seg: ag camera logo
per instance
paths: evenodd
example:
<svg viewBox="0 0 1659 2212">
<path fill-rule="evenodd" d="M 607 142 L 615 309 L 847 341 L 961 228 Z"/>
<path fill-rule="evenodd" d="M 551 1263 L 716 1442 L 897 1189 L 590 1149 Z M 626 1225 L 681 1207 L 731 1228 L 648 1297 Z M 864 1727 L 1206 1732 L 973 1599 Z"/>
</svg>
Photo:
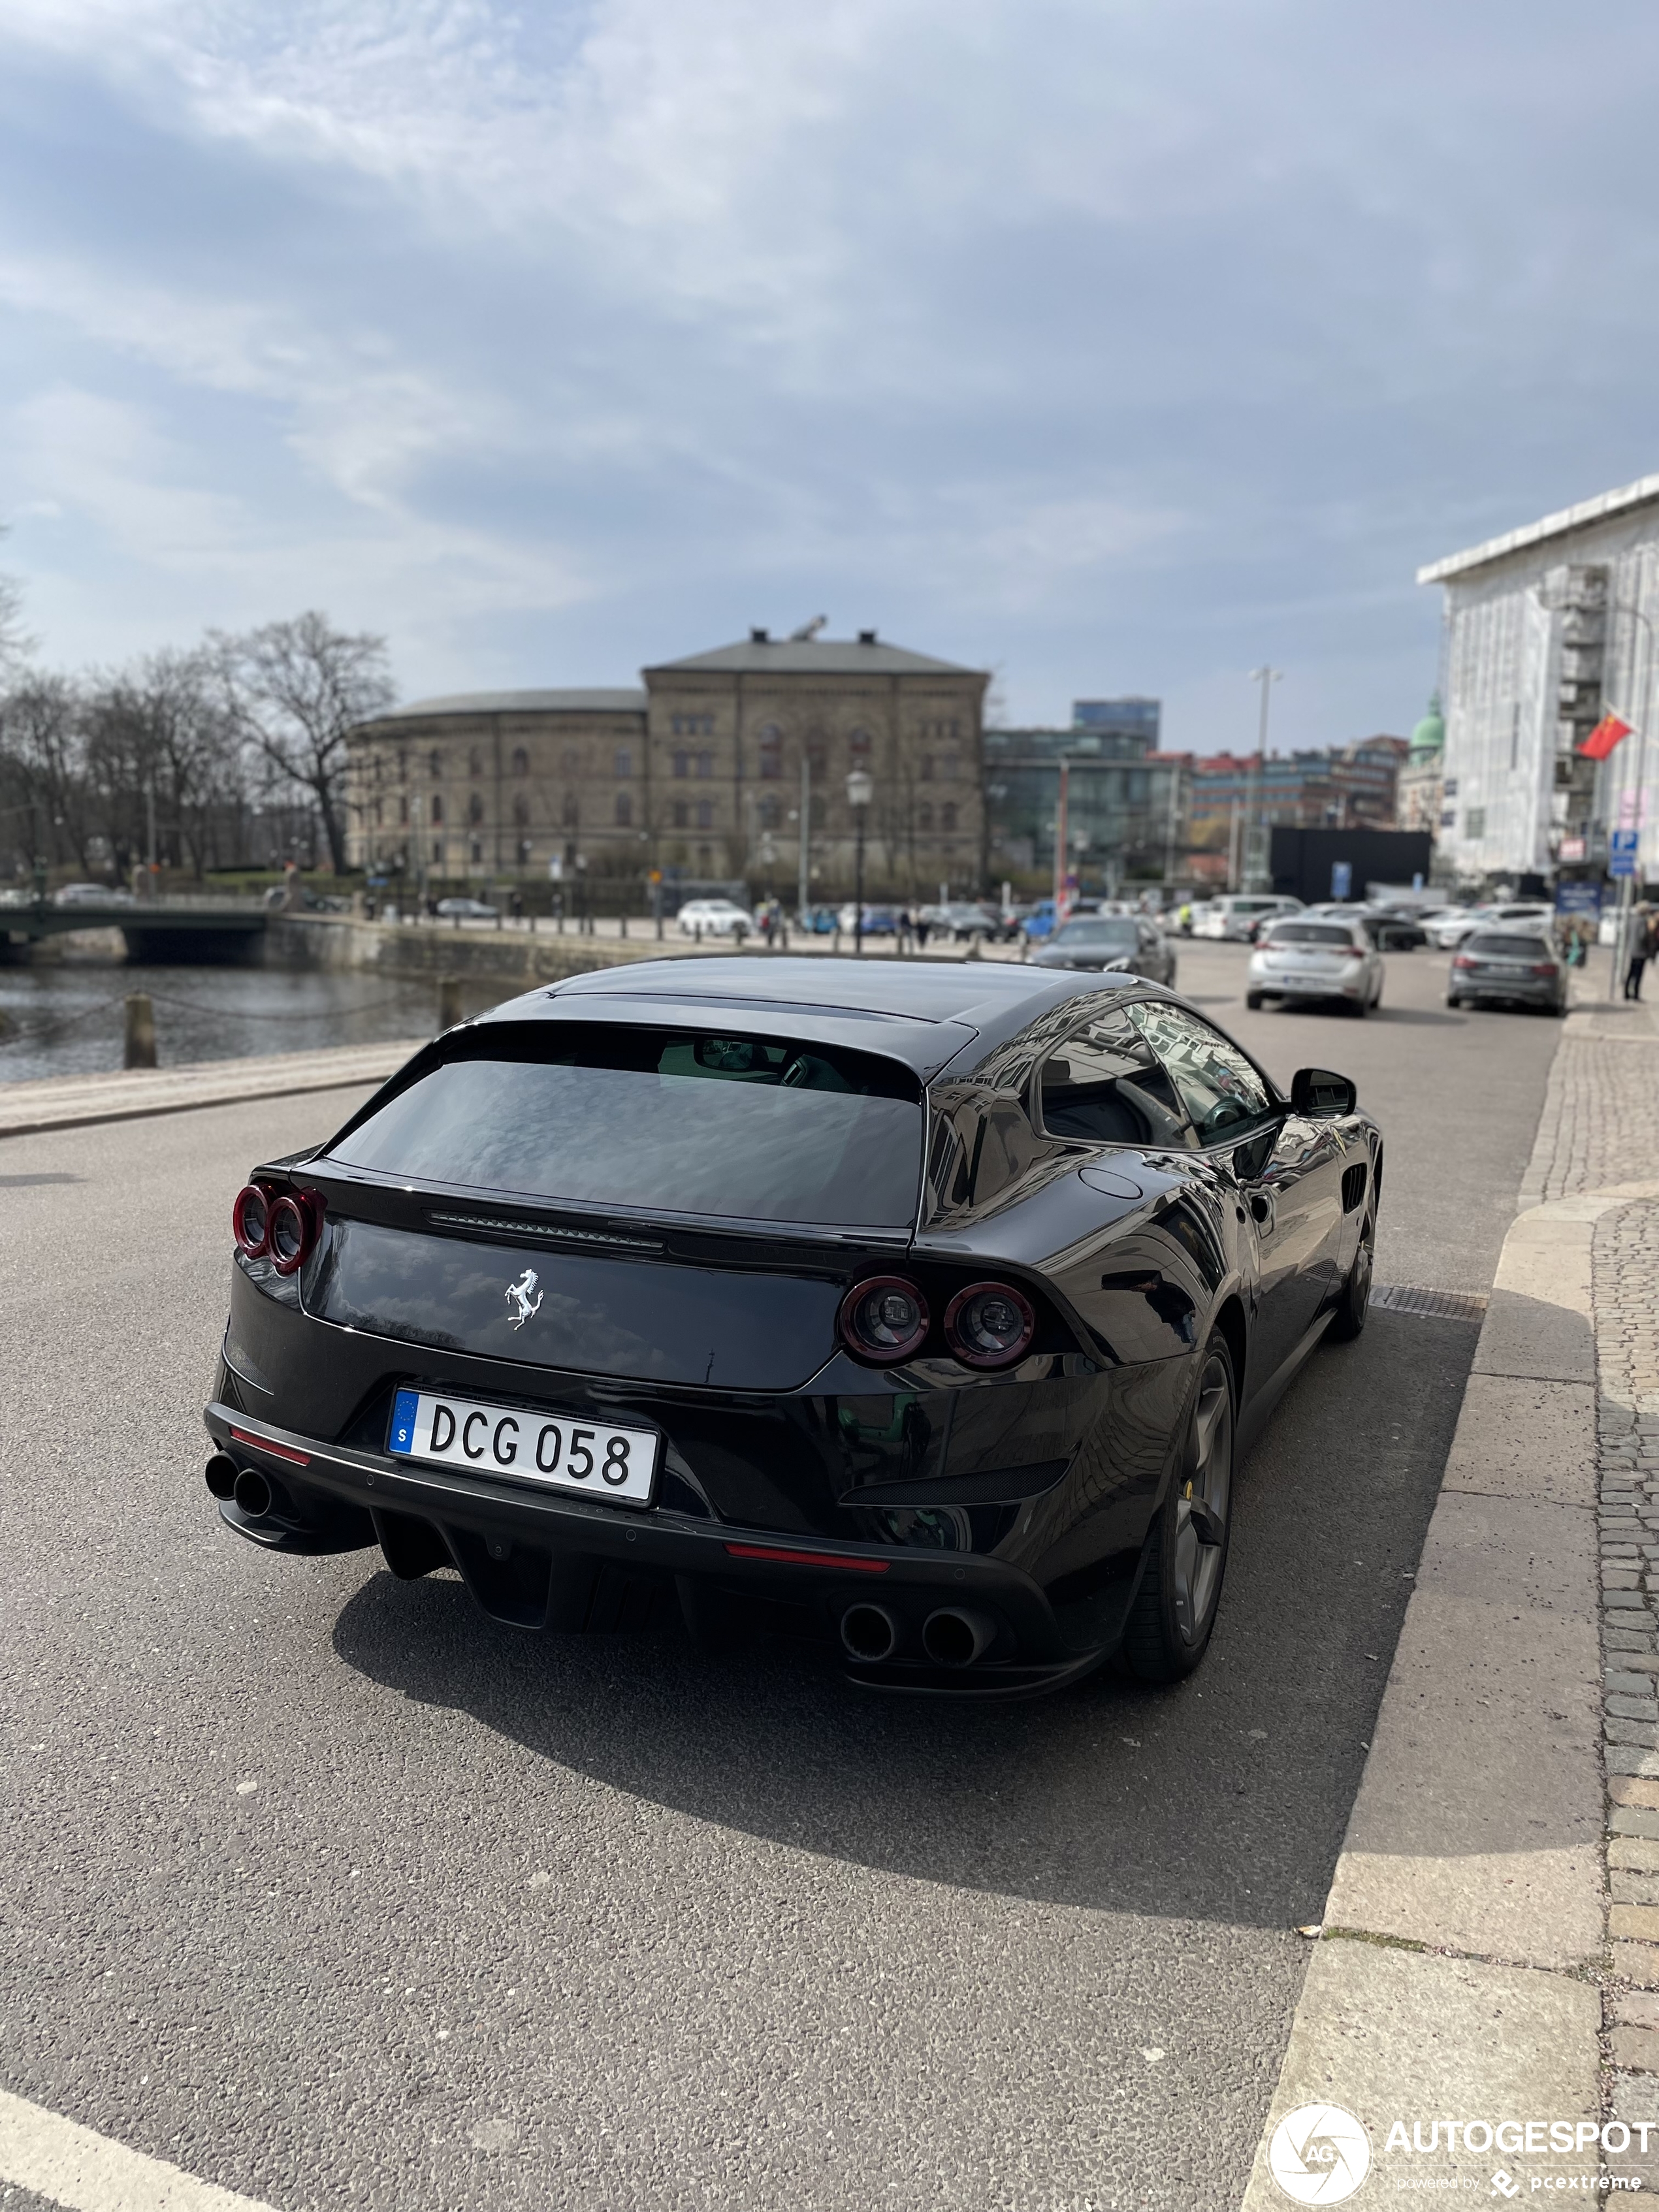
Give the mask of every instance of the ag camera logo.
<svg viewBox="0 0 1659 2212">
<path fill-rule="evenodd" d="M 1336 2204 L 1352 2196 L 1365 2179 L 1371 2164 L 1371 2147 L 1366 2130 L 1354 2116 L 1338 2106 L 1315 2104 L 1299 2108 L 1285 2117 L 1274 2131 L 1267 2151 L 1269 2171 L 1281 2192 L 1296 2203 L 1312 2205 Z"/>
</svg>

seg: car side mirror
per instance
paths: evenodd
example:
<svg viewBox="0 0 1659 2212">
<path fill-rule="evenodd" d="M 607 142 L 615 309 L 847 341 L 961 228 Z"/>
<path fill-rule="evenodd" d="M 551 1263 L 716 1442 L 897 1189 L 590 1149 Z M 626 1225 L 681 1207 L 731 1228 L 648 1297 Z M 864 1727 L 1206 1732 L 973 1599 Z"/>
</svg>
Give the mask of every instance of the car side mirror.
<svg viewBox="0 0 1659 2212">
<path fill-rule="evenodd" d="M 1292 1078 L 1291 1096 L 1293 1112 L 1308 1118 L 1328 1118 L 1351 1115 L 1357 1109 L 1357 1087 L 1352 1080 L 1328 1070 L 1310 1067 L 1297 1070 Z"/>
</svg>

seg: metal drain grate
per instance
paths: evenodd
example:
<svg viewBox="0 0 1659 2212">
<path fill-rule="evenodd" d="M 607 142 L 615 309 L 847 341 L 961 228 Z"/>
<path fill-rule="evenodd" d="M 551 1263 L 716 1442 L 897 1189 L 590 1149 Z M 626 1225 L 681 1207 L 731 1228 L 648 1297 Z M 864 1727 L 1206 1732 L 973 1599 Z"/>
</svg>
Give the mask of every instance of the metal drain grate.
<svg viewBox="0 0 1659 2212">
<path fill-rule="evenodd" d="M 1486 1294 L 1468 1294 L 1438 1289 L 1393 1285 L 1375 1285 L 1369 1301 L 1372 1307 L 1419 1317 L 1478 1322 L 1483 1319 L 1489 1302 Z"/>
</svg>

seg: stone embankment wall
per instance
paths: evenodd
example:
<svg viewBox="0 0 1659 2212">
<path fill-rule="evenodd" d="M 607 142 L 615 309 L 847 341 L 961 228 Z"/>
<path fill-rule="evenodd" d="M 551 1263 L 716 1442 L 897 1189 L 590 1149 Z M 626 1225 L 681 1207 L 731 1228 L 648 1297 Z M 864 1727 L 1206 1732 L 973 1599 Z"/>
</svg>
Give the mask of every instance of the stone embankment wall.
<svg viewBox="0 0 1659 2212">
<path fill-rule="evenodd" d="M 617 964 L 661 956 L 677 948 L 645 936 L 621 942 L 553 932 L 550 924 L 536 930 L 454 928 L 444 925 L 367 922 L 345 918 L 273 915 L 265 936 L 265 964 L 274 968 L 372 970 L 392 976 L 416 978 L 447 975 L 528 987 Z"/>
</svg>

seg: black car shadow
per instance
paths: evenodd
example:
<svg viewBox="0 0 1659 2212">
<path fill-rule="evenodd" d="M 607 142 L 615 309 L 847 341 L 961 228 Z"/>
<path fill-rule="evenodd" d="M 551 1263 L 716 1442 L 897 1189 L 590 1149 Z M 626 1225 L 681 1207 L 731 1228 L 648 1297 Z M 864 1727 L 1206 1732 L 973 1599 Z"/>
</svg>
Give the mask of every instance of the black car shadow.
<svg viewBox="0 0 1659 2212">
<path fill-rule="evenodd" d="M 544 1759 L 707 1821 L 870 1868 L 1056 1905 L 1284 1927 L 1319 1915 L 1358 1781 L 1474 1349 L 1475 1329 L 1379 1312 L 1358 1345 L 1321 1349 L 1279 1409 L 1243 1475 L 1223 1613 L 1206 1664 L 1184 1685 L 1158 1690 L 1102 1672 L 1065 1694 L 1011 1705 L 885 1697 L 849 1686 L 828 1652 L 761 1640 L 715 1659 L 698 1655 L 673 1620 L 646 1632 L 592 1638 L 525 1636 L 490 1623 L 449 1576 L 405 1584 L 374 1573 L 338 1614 L 334 1645 L 344 1663 L 409 1699 L 461 1711 Z"/>
</svg>

